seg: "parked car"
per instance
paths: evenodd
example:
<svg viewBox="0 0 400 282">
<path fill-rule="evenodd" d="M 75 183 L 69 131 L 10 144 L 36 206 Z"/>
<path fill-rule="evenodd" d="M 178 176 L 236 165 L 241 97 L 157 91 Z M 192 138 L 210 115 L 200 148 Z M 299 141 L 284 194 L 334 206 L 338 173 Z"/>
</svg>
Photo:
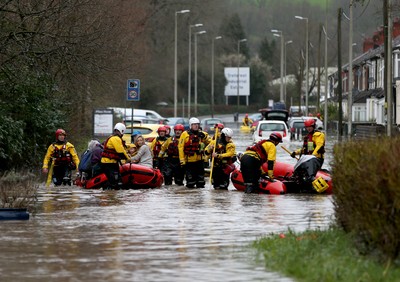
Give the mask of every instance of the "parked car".
<svg viewBox="0 0 400 282">
<path fill-rule="evenodd" d="M 165 123 L 173 128 L 176 124 L 182 124 L 184 126 L 185 130 L 188 130 L 190 126 L 189 125 L 189 120 L 188 118 L 180 117 L 168 117 L 167 119 L 167 123 Z"/>
<path fill-rule="evenodd" d="M 280 133 L 281 134 L 283 138 L 283 142 L 290 142 L 290 138 L 288 128 L 285 122 L 280 120 L 260 120 L 252 136 L 252 139 L 254 143 L 256 143 L 262 140 L 268 139 L 271 133 L 276 132 Z"/>
<path fill-rule="evenodd" d="M 151 118 L 144 116 L 134 116 L 132 120 L 132 117 L 128 117 L 127 119 L 124 119 L 124 124 L 127 126 L 135 124 L 135 125 L 148 124 L 158 124 L 163 123 L 158 119 Z"/>
<path fill-rule="evenodd" d="M 153 141 L 153 139 L 157 137 L 158 135 L 157 131 L 159 127 L 163 126 L 163 124 L 132 124 L 134 125 L 130 125 L 126 126 L 126 130 L 122 138 L 126 143 L 127 144 L 133 143 L 132 137 L 132 133 L 137 132 L 135 131 L 140 132 L 140 133 L 144 138 L 147 144 Z"/>
<path fill-rule="evenodd" d="M 206 119 L 202 119 L 200 123 L 200 128 L 201 126 L 202 130 L 210 134 L 213 134 L 215 130 L 215 124 L 221 123 L 222 125 L 223 123 L 223 121 L 221 119 L 217 118 L 204 118 Z"/>
<path fill-rule="evenodd" d="M 266 120 L 279 120 L 283 121 L 287 124 L 289 116 L 289 112 L 287 110 L 277 109 L 260 109 L 260 114 L 261 112 L 265 119 Z"/>
<path fill-rule="evenodd" d="M 308 119 L 314 119 L 316 122 L 316 127 L 319 131 L 323 129 L 323 125 L 322 121 L 315 117 L 307 117 L 304 116 L 300 117 L 291 117 L 288 122 L 289 129 L 290 133 L 290 139 L 291 141 L 295 140 L 299 140 L 308 133 L 304 125 L 304 121 Z"/>
<path fill-rule="evenodd" d="M 286 110 L 286 104 L 283 102 L 275 102 L 273 105 L 273 107 L 272 109 L 276 110 L 274 109 Z"/>
<path fill-rule="evenodd" d="M 255 130 L 256 126 L 257 126 L 258 122 L 264 118 L 261 112 L 257 112 L 259 113 L 254 113 L 249 115 L 249 117 L 253 122 L 250 129 Z"/>
<path fill-rule="evenodd" d="M 289 123 L 290 139 L 291 141 L 298 140 L 299 140 L 304 136 L 307 134 L 307 130 L 305 128 L 304 123 L 304 119 L 301 117 L 293 117 L 289 120 L 288 125 Z"/>
</svg>

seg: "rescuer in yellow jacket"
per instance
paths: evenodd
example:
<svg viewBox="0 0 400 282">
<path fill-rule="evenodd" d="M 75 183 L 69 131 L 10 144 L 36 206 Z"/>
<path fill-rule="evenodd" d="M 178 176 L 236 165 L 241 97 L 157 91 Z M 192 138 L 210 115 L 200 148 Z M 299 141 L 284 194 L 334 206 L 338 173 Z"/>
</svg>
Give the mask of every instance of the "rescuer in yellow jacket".
<svg viewBox="0 0 400 282">
<path fill-rule="evenodd" d="M 214 189 L 223 189 L 227 190 L 229 185 L 229 179 L 230 173 L 235 169 L 234 163 L 236 160 L 236 148 L 234 143 L 232 142 L 233 130 L 229 128 L 223 128 L 221 132 L 220 137 L 216 140 L 212 140 L 205 150 L 205 153 L 213 158 L 214 158 L 212 170 L 212 182 Z"/>
<path fill-rule="evenodd" d="M 185 173 L 183 169 L 180 164 L 179 153 L 179 148 L 178 150 L 179 142 L 180 138 L 184 130 L 184 126 L 181 124 L 176 124 L 174 127 L 174 136 L 169 137 L 163 144 L 159 153 L 158 158 L 163 160 L 163 167 L 162 171 L 164 178 L 164 184 L 168 186 L 172 185 L 172 181 L 174 181 L 176 185 L 183 185 L 183 182 Z"/>
<path fill-rule="evenodd" d="M 119 171 L 119 166 L 122 160 L 126 160 L 126 162 L 130 162 L 130 158 L 128 154 L 122 137 L 126 129 L 125 125 L 122 123 L 117 123 L 114 128 L 114 133 L 104 143 L 104 149 L 102 153 L 101 164 L 102 171 L 106 174 L 108 181 L 106 189 L 113 189 L 117 188 L 122 185 L 121 178 Z"/>
<path fill-rule="evenodd" d="M 62 184 L 67 185 L 71 185 L 71 171 L 76 169 L 79 165 L 79 158 L 74 147 L 74 145 L 69 142 L 67 142 L 66 138 L 67 136 L 65 130 L 61 129 L 57 129 L 55 134 L 56 138 L 56 142 L 52 143 L 48 148 L 47 152 L 44 158 L 43 163 L 42 170 L 43 174 L 49 174 L 49 166 L 53 166 L 52 180 L 55 185 L 58 186 Z"/>
<path fill-rule="evenodd" d="M 178 148 L 179 152 L 179 156 L 180 164 L 185 169 L 186 179 L 186 187 L 191 188 L 204 188 L 205 186 L 204 174 L 205 174 L 203 161 L 204 155 L 204 150 L 206 146 L 209 142 L 208 134 L 200 130 L 200 122 L 197 118 L 193 117 L 189 121 L 190 129 L 183 132 L 179 140 Z"/>
<path fill-rule="evenodd" d="M 249 119 L 247 112 L 246 114 L 242 121 L 242 125 L 245 126 L 251 126 L 253 122 L 253 121 L 250 117 Z"/>
<path fill-rule="evenodd" d="M 245 193 L 257 193 L 259 186 L 259 180 L 263 172 L 262 167 L 263 163 L 267 163 L 268 169 L 267 173 L 271 181 L 274 177 L 274 172 L 273 172 L 276 159 L 276 146 L 280 143 L 282 143 L 282 134 L 275 132 L 270 134 L 269 139 L 260 141 L 254 145 L 247 148 L 240 160 L 241 164 L 241 170 L 245 186 Z"/>
<path fill-rule="evenodd" d="M 308 133 L 304 138 L 303 146 L 299 149 L 292 152 L 291 155 L 293 159 L 298 155 L 314 155 L 318 160 L 320 164 L 319 170 L 322 166 L 324 161 L 325 145 L 325 137 L 324 133 L 316 129 L 316 121 L 313 119 L 307 119 L 304 124 Z"/>
</svg>

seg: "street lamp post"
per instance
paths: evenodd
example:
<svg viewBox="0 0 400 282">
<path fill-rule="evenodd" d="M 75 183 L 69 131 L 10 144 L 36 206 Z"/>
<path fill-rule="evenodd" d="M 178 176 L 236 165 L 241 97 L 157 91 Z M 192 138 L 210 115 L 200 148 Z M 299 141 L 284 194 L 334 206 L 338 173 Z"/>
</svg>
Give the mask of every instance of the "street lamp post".
<svg viewBox="0 0 400 282">
<path fill-rule="evenodd" d="M 190 10 L 182 10 L 180 11 L 176 11 L 175 14 L 175 35 L 174 58 L 174 117 L 178 116 L 177 115 L 177 15 L 190 12 Z"/>
<path fill-rule="evenodd" d="M 326 16 L 325 25 L 323 28 L 323 29 L 325 36 L 325 50 L 324 59 L 325 79 L 325 95 L 324 114 L 324 122 L 325 136 L 327 136 L 328 130 L 327 126 L 328 116 L 328 91 L 329 93 L 328 84 L 328 58 L 327 60 L 328 52 L 328 36 L 327 32 L 325 28 L 327 27 L 327 18 Z"/>
<path fill-rule="evenodd" d="M 200 23 L 197 24 L 191 25 L 189 25 L 189 47 L 188 62 L 189 60 L 188 67 L 188 118 L 190 118 L 191 112 L 191 61 L 192 63 L 191 56 L 191 29 L 194 27 L 200 27 L 204 25 Z"/>
<path fill-rule="evenodd" d="M 195 44 L 195 95 L 194 99 L 195 107 L 195 115 L 197 116 L 198 111 L 197 106 L 197 35 L 206 33 L 207 32 L 203 30 L 203 31 L 196 32 L 194 35 L 195 35 L 195 40 L 194 38 Z"/>
<path fill-rule="evenodd" d="M 308 18 L 299 16 L 295 16 L 295 18 L 301 20 L 305 20 L 306 22 L 306 68 L 305 66 L 306 72 L 306 81 L 305 100 L 305 115 L 308 116 L 308 100 L 309 82 L 309 64 L 308 66 L 309 60 L 308 58 L 309 54 L 309 50 L 308 52 L 309 44 L 308 23 Z"/>
<path fill-rule="evenodd" d="M 222 38 L 222 36 L 218 36 L 212 39 L 212 60 L 211 67 L 212 65 L 211 72 L 211 116 L 213 119 L 214 115 L 214 41 Z"/>
<path fill-rule="evenodd" d="M 284 101 L 286 105 L 287 95 L 287 88 L 286 90 L 287 82 L 287 76 L 286 72 L 287 68 L 287 59 L 286 61 L 287 55 L 287 50 L 286 45 L 293 43 L 293 41 L 291 40 L 285 42 L 284 55 Z"/>
<path fill-rule="evenodd" d="M 240 99 L 239 94 L 239 83 L 240 73 L 239 75 L 240 67 L 240 43 L 245 42 L 248 40 L 246 39 L 240 39 L 239 41 L 238 39 L 237 48 L 238 59 L 237 74 L 237 115 L 239 115 L 239 104 Z"/>
<path fill-rule="evenodd" d="M 282 31 L 274 29 L 270 31 L 274 33 L 274 36 L 280 37 L 281 39 L 281 46 L 280 65 L 280 102 L 284 102 L 284 85 L 283 81 L 284 63 L 284 36 Z"/>
</svg>

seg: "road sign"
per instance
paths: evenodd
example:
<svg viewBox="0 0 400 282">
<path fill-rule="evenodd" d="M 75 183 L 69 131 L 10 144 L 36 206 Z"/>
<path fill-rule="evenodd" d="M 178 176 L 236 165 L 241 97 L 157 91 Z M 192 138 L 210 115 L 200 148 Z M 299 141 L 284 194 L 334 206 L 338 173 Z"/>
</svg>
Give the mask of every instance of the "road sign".
<svg viewBox="0 0 400 282">
<path fill-rule="evenodd" d="M 140 99 L 140 80 L 138 79 L 128 79 L 127 84 L 127 101 L 139 101 Z"/>
</svg>

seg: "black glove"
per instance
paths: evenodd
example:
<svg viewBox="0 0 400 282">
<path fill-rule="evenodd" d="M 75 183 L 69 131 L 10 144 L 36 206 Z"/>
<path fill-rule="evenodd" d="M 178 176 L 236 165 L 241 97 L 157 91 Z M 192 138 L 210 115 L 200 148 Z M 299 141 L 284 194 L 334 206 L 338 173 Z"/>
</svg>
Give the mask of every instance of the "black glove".
<svg viewBox="0 0 400 282">
<path fill-rule="evenodd" d="M 297 157 L 296 156 L 296 152 L 293 151 L 290 156 L 293 158 Z"/>
</svg>

